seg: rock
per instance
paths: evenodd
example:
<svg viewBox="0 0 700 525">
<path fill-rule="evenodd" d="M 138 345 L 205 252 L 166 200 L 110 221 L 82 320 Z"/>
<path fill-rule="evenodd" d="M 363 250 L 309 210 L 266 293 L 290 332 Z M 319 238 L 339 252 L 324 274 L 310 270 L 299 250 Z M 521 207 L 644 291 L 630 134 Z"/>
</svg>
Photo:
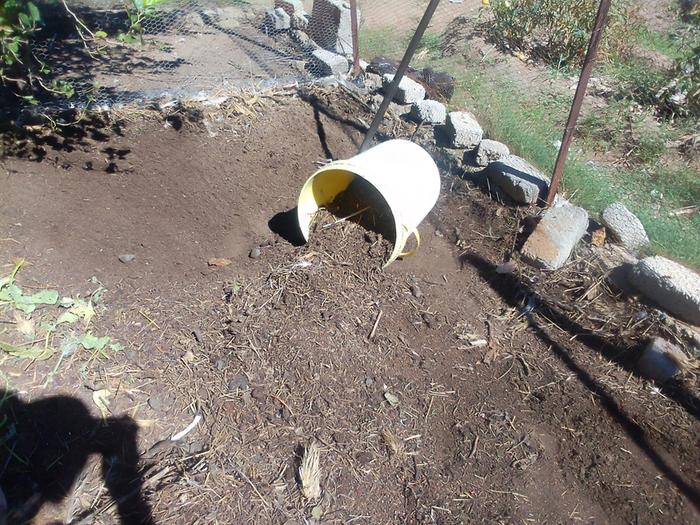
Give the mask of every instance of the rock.
<svg viewBox="0 0 700 525">
<path fill-rule="evenodd" d="M 469 112 L 451 112 L 447 115 L 446 122 L 446 129 L 452 148 L 461 148 L 472 149 L 478 146 L 482 139 L 483 131 L 481 127 L 474 117 Z"/>
<path fill-rule="evenodd" d="M 290 17 L 291 21 L 291 29 L 306 29 L 309 22 L 309 16 L 305 10 L 301 0 L 275 0 L 275 7 L 283 9 Z"/>
<path fill-rule="evenodd" d="M 642 259 L 633 268 L 630 277 L 633 286 L 646 297 L 666 310 L 681 319 L 696 325 L 700 325 L 700 275 L 675 262 L 660 256 L 654 256 Z"/>
<path fill-rule="evenodd" d="M 417 76 L 417 80 L 421 81 L 425 88 L 427 93 L 431 99 L 440 100 L 446 102 L 452 99 L 454 92 L 455 78 L 446 72 L 432 70 L 432 68 L 426 67 Z"/>
<path fill-rule="evenodd" d="M 412 106 L 411 104 L 398 104 L 392 101 L 389 106 L 389 111 L 400 117 L 400 116 L 407 115 L 410 113 Z"/>
<path fill-rule="evenodd" d="M 311 65 L 312 69 L 318 76 L 341 75 L 347 74 L 350 66 L 348 61 L 344 56 L 333 53 L 324 49 L 316 49 L 311 56 Z"/>
<path fill-rule="evenodd" d="M 587 231 L 588 223 L 588 214 L 584 209 L 572 206 L 561 206 L 548 209 L 522 248 L 522 254 L 524 258 L 535 266 L 546 269 L 555 270 L 563 266 L 569 257 L 574 247 Z"/>
<path fill-rule="evenodd" d="M 423 86 L 417 82 L 405 76 L 400 80 L 400 82 L 393 100 L 401 104 L 410 104 L 421 101 L 425 98 L 425 90 Z M 395 74 L 385 74 L 383 77 L 383 90 L 386 93 L 390 85 L 394 79 Z"/>
<path fill-rule="evenodd" d="M 248 378 L 244 373 L 239 373 L 232 377 L 229 381 L 228 386 L 229 390 L 233 391 L 238 390 L 245 390 L 249 388 L 250 383 Z"/>
<path fill-rule="evenodd" d="M 536 168 L 523 159 L 514 155 L 508 155 L 488 165 L 486 171 L 489 180 L 501 189 L 517 203 L 529 205 L 537 203 L 538 199 L 544 199 L 549 187 L 549 179 Z"/>
<path fill-rule="evenodd" d="M 618 240 L 625 248 L 634 253 L 638 252 L 640 248 L 649 245 L 650 242 L 644 227 L 638 218 L 632 213 L 621 202 L 616 202 L 607 207 L 602 213 L 602 222 L 610 232 L 614 238 Z"/>
<path fill-rule="evenodd" d="M 303 50 L 307 51 L 312 51 L 319 48 L 318 44 L 317 44 L 303 31 L 296 29 L 292 29 L 289 33 L 290 38 L 295 42 L 301 46 Z"/>
<path fill-rule="evenodd" d="M 276 7 L 278 8 L 271 9 L 266 12 L 263 22 L 264 27 L 271 31 L 282 31 L 290 29 L 291 25 L 291 17 L 282 7 Z"/>
<path fill-rule="evenodd" d="M 256 259 L 260 257 L 261 255 L 261 251 L 259 247 L 255 247 L 250 251 L 249 256 L 252 259 Z"/>
<path fill-rule="evenodd" d="M 430 124 L 443 124 L 446 119 L 446 108 L 444 104 L 435 100 L 421 100 L 412 104 L 410 115 L 411 118 L 419 122 L 424 122 Z"/>
<path fill-rule="evenodd" d="M 309 35 L 324 49 L 347 56 L 353 56 L 352 36 L 351 13 L 349 2 L 342 0 L 314 0 L 312 9 L 312 13 L 308 28 Z M 361 13 L 358 8 L 358 27 L 361 20 Z"/>
<path fill-rule="evenodd" d="M 282 8 L 291 18 L 293 15 L 304 16 L 307 14 L 301 0 L 275 0 L 275 8 Z"/>
<path fill-rule="evenodd" d="M 410 286 L 410 290 L 412 294 L 415 298 L 420 299 L 423 295 L 422 291 L 418 285 L 417 284 L 413 284 Z"/>
<path fill-rule="evenodd" d="M 161 410 L 163 406 L 163 402 L 159 396 L 151 396 L 148 400 L 147 402 L 150 408 L 154 410 L 155 411 L 159 411 Z"/>
<path fill-rule="evenodd" d="M 118 256 L 119 261 L 125 264 L 127 264 L 135 260 L 135 255 L 133 254 L 124 254 Z"/>
<path fill-rule="evenodd" d="M 253 389 L 251 393 L 251 397 L 257 401 L 262 402 L 266 401 L 268 395 L 266 389 L 263 387 L 258 387 L 254 389 Z"/>
<path fill-rule="evenodd" d="M 364 83 L 366 88 L 371 92 L 375 92 L 382 88 L 383 82 L 382 76 L 380 75 L 369 72 L 366 72 L 364 76 Z"/>
<path fill-rule="evenodd" d="M 498 160 L 509 155 L 510 154 L 509 149 L 506 145 L 494 140 L 487 139 L 483 139 L 477 148 L 474 158 L 476 165 L 479 166 L 486 167 L 490 163 Z"/>
<path fill-rule="evenodd" d="M 382 76 L 386 74 L 395 74 L 397 70 L 398 66 L 398 62 L 390 58 L 383 56 L 376 56 L 368 65 L 366 71 L 372 73 Z"/>
<path fill-rule="evenodd" d="M 682 350 L 677 346 L 659 337 L 653 337 L 645 348 L 637 364 L 638 371 L 644 376 L 659 382 L 664 382 L 670 379 L 683 370 L 683 365 L 687 359 Z"/>
<path fill-rule="evenodd" d="M 629 296 L 635 295 L 636 289 L 630 281 L 630 276 L 634 265 L 630 263 L 623 263 L 618 266 L 613 268 L 608 272 L 607 281 L 616 289 Z"/>
</svg>

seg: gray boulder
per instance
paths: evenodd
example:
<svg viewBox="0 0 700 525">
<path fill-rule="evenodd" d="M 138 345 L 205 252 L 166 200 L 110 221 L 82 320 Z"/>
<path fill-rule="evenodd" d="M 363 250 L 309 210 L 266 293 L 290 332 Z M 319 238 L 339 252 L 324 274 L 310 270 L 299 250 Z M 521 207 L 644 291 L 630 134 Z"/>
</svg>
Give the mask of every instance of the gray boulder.
<svg viewBox="0 0 700 525">
<path fill-rule="evenodd" d="M 403 76 L 400 82 L 398 88 L 394 97 L 394 101 L 400 104 L 411 104 L 423 100 L 426 94 L 425 89 L 421 84 L 406 76 Z M 383 89 L 385 94 L 394 79 L 394 74 L 383 75 Z"/>
<path fill-rule="evenodd" d="M 434 100 L 421 100 L 412 104 L 410 115 L 412 119 L 418 122 L 423 122 L 431 124 L 443 124 L 446 119 L 446 109 L 445 105 L 438 101 Z"/>
<path fill-rule="evenodd" d="M 291 17 L 285 10 L 278 6 L 277 8 L 271 9 L 266 12 L 263 23 L 266 28 L 271 31 L 282 31 L 290 29 L 291 25 Z"/>
<path fill-rule="evenodd" d="M 308 52 L 319 48 L 319 46 L 303 31 L 296 29 L 292 29 L 289 33 L 290 38 L 295 42 L 300 45 L 303 50 Z"/>
<path fill-rule="evenodd" d="M 509 155 L 510 153 L 509 149 L 506 145 L 494 140 L 484 139 L 479 144 L 479 145 L 474 156 L 474 161 L 477 166 L 486 167 L 490 163 L 498 160 Z M 465 152 L 465 158 L 467 155 Z"/>
<path fill-rule="evenodd" d="M 522 255 L 527 261 L 540 268 L 555 270 L 563 266 L 568 259 L 573 249 L 587 231 L 588 225 L 588 214 L 584 209 L 572 206 L 562 206 L 548 209 L 523 246 Z"/>
<path fill-rule="evenodd" d="M 621 202 L 616 202 L 605 208 L 601 215 L 602 222 L 610 232 L 613 238 L 619 241 L 625 248 L 634 253 L 638 252 L 640 248 L 647 246 L 650 242 L 644 227 L 638 218 L 631 212 Z"/>
<path fill-rule="evenodd" d="M 290 17 L 291 21 L 291 29 L 303 30 L 307 28 L 309 21 L 309 16 L 305 10 L 301 0 L 275 0 L 275 7 L 283 9 Z"/>
<path fill-rule="evenodd" d="M 487 166 L 486 171 L 489 181 L 498 187 L 518 204 L 535 205 L 539 199 L 544 199 L 549 187 L 549 178 L 536 168 L 520 157 L 513 155 L 507 155 L 499 160 L 491 163 Z"/>
<path fill-rule="evenodd" d="M 483 135 L 483 130 L 473 115 L 467 112 L 451 112 L 447 115 L 446 122 L 446 127 L 447 133 L 451 146 L 455 148 L 461 148 L 472 149 L 478 146 L 482 139 Z"/>
<path fill-rule="evenodd" d="M 380 75 L 369 72 L 364 72 L 364 82 L 365 86 L 370 92 L 374 92 L 378 91 L 382 88 L 383 82 L 382 76 Z"/>
<path fill-rule="evenodd" d="M 700 325 L 700 275 L 675 262 L 660 256 L 654 256 L 642 259 L 633 268 L 630 277 L 631 284 L 647 298 L 681 319 L 696 325 Z"/>
<path fill-rule="evenodd" d="M 313 72 L 319 76 L 328 76 L 332 75 L 336 76 L 348 74 L 349 69 L 349 62 L 345 57 L 323 49 L 315 49 L 311 55 L 311 68 Z"/>
</svg>

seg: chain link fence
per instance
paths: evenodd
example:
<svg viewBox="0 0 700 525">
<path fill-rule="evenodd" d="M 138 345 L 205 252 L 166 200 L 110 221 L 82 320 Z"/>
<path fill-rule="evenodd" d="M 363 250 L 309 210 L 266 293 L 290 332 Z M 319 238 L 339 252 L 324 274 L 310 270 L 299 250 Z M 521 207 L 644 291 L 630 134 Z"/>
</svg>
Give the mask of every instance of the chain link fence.
<svg viewBox="0 0 700 525">
<path fill-rule="evenodd" d="M 106 106 L 168 98 L 207 98 L 225 95 L 228 90 L 263 89 L 278 85 L 310 82 L 321 77 L 346 73 L 352 65 L 353 49 L 350 2 L 342 0 L 44 0 L 40 3 L 45 25 L 32 44 L 35 57 L 50 68 L 49 79 L 69 97 L 53 96 L 43 102 L 44 106 Z M 359 56 L 367 62 L 379 54 L 399 61 L 428 1 L 414 0 L 376 1 L 358 1 Z M 476 16 L 475 3 L 443 0 L 425 37 L 425 46 L 436 45 L 453 19 L 460 16 Z"/>
</svg>

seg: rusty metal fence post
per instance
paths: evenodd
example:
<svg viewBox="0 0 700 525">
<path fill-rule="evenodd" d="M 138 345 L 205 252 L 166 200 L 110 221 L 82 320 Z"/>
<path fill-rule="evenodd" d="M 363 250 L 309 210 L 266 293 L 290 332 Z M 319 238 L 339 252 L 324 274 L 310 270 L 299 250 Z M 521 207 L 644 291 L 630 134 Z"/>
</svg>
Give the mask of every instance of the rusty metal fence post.
<svg viewBox="0 0 700 525">
<path fill-rule="evenodd" d="M 570 111 L 565 128 L 561 144 L 555 164 L 548 195 L 546 200 L 547 206 L 551 206 L 559 188 L 568 154 L 579 115 L 597 52 L 606 22 L 612 0 L 601 0 L 587 51 Z"/>
<path fill-rule="evenodd" d="M 351 14 L 351 29 L 353 53 L 353 77 L 358 77 L 360 73 L 359 37 L 359 25 L 357 13 L 358 13 L 357 0 L 350 0 Z"/>
</svg>

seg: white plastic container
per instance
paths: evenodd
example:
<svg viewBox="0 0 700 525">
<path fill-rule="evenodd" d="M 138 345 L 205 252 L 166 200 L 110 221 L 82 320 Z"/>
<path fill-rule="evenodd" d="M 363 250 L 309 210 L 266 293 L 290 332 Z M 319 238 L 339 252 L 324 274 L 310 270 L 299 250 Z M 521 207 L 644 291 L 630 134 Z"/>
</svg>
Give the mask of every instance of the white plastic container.
<svg viewBox="0 0 700 525">
<path fill-rule="evenodd" d="M 371 184 L 384 198 L 394 220 L 395 244 L 391 255 L 385 264 L 386 267 L 400 256 L 408 255 L 414 251 L 404 252 L 405 245 L 412 234 L 416 236 L 416 242 L 420 243 L 417 227 L 434 206 L 438 198 L 440 189 L 440 180 L 438 168 L 430 155 L 421 147 L 409 141 L 397 139 L 384 142 L 347 160 L 335 161 L 320 169 L 307 180 L 299 195 L 297 212 L 300 229 L 305 239 L 309 239 L 309 230 L 315 213 L 323 206 L 332 202 L 336 196 L 347 188 L 356 176 L 361 177 Z"/>
</svg>

